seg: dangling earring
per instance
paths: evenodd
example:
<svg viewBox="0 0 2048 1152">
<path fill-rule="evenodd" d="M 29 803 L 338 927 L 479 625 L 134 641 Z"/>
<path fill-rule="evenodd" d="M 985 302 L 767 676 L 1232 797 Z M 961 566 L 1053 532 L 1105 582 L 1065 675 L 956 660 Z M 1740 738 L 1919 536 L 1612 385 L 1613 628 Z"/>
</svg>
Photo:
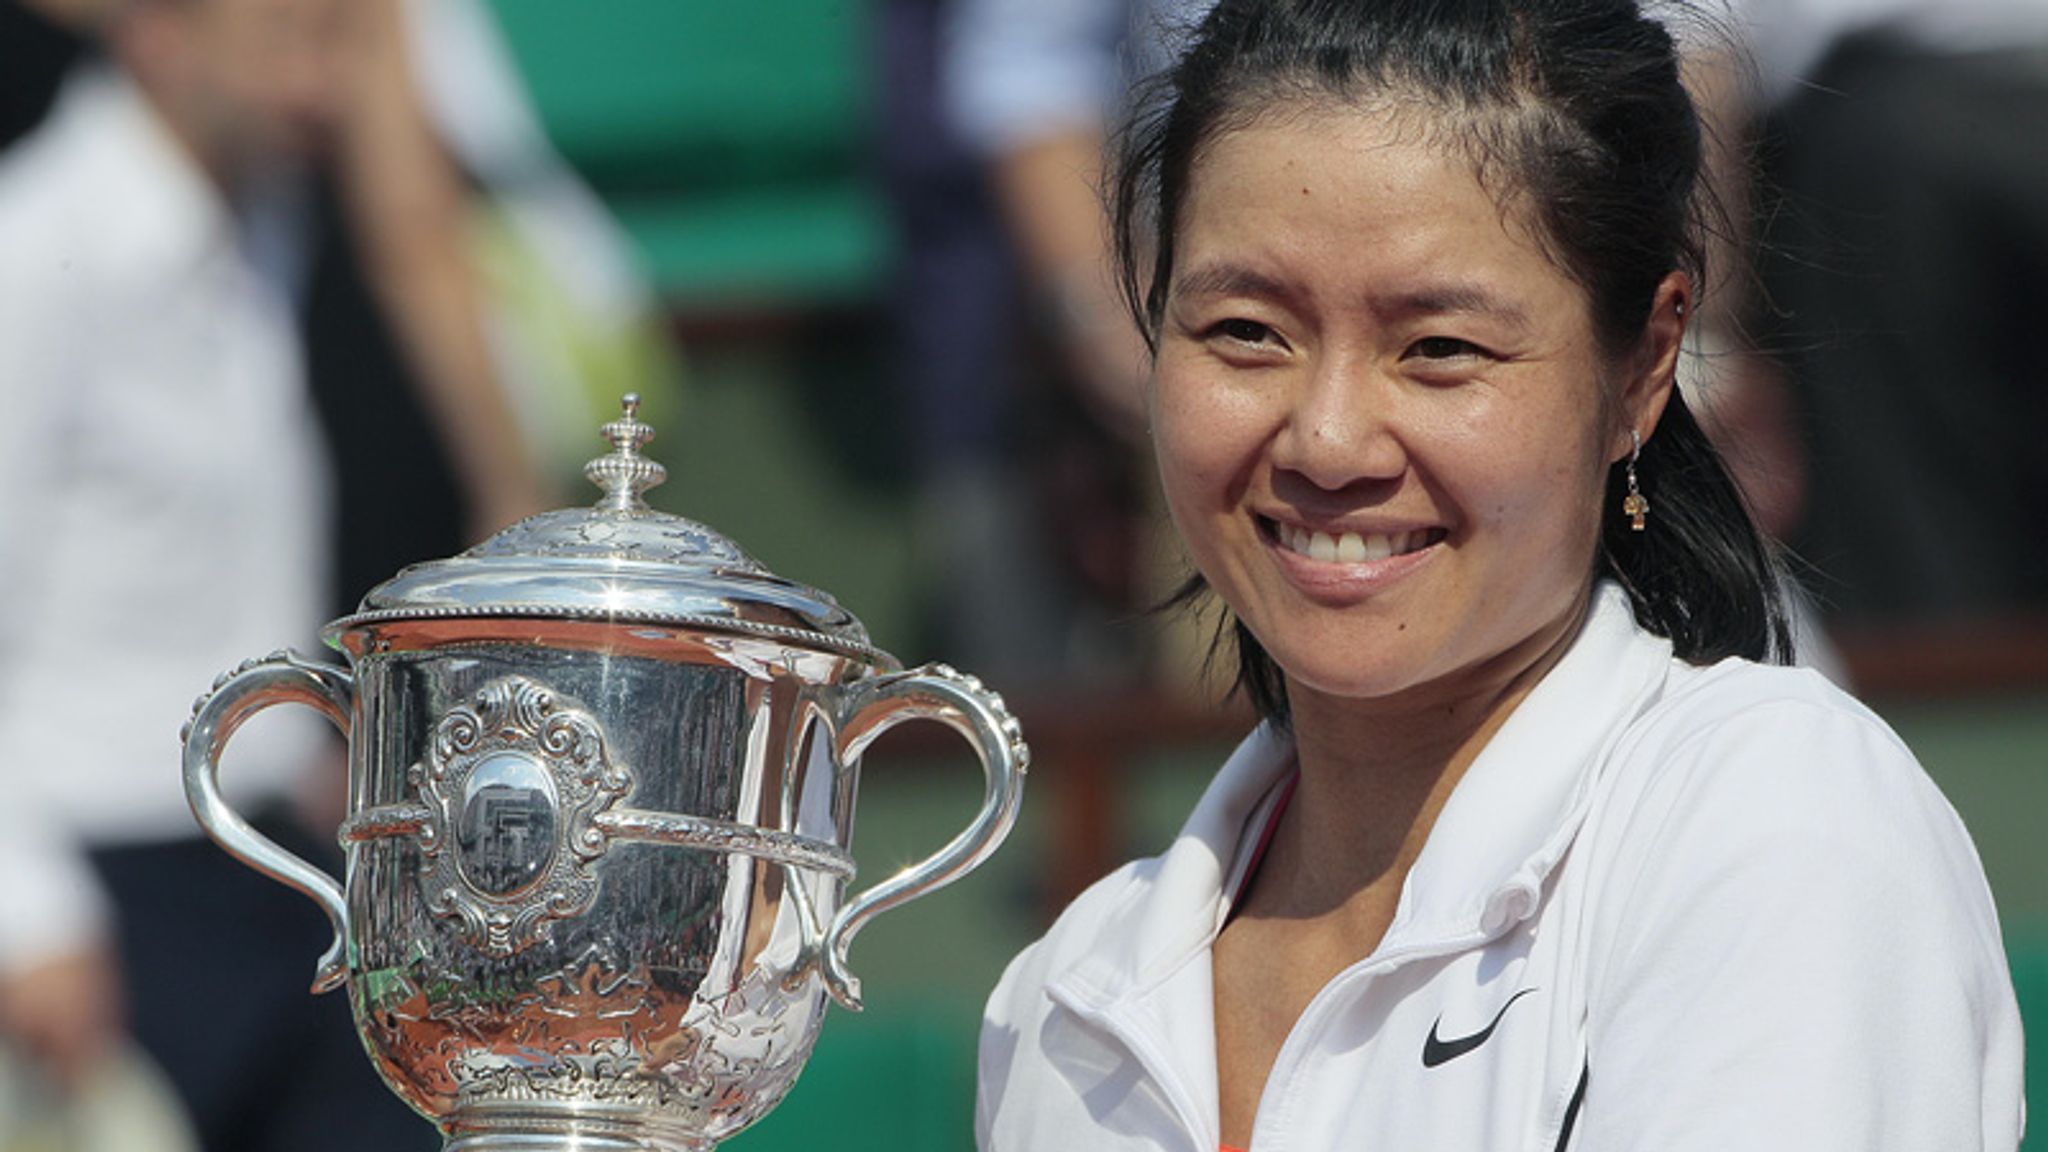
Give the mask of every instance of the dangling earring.
<svg viewBox="0 0 2048 1152">
<path fill-rule="evenodd" d="M 1641 445 L 1639 434 L 1631 429 L 1632 450 L 1626 467 L 1625 478 L 1627 490 L 1621 505 L 1622 514 L 1629 516 L 1631 531 L 1644 532 L 1650 503 L 1640 490 L 1636 466 L 1640 455 Z"/>
</svg>

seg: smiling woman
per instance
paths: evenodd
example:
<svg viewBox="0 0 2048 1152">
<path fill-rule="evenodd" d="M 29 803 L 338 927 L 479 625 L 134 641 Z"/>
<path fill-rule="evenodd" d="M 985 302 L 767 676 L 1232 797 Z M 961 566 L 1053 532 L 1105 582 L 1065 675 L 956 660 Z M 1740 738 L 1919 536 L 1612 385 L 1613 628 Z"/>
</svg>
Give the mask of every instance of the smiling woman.
<svg viewBox="0 0 2048 1152">
<path fill-rule="evenodd" d="M 1960 822 L 1883 723 L 1815 675 L 1771 665 L 1788 654 L 1776 564 L 1671 380 L 1701 275 L 1700 132 L 1668 32 L 1626 0 L 1222 0 L 1125 136 L 1115 220 L 1133 310 L 1154 353 L 1150 413 L 1165 498 L 1196 572 L 1185 595 L 1218 598 L 1242 688 L 1264 714 L 1167 852 L 1099 882 L 1014 964 L 992 997 L 983 1037 L 979 1138 L 992 1150 L 1424 1147 L 1435 1149 L 2013 1149 L 2020 1133 L 2020 1029 L 1988 892 Z"/>
<path fill-rule="evenodd" d="M 1568 640 L 1586 606 L 1607 468 L 1630 450 L 1630 430 L 1653 428 L 1668 394 L 1688 279 L 1675 271 L 1659 289 L 1658 323 L 1640 352 L 1613 364 L 1595 336 L 1586 294 L 1480 183 L 1470 163 L 1431 140 L 1412 112 L 1362 103 L 1325 110 L 1285 104 L 1211 140 L 1176 227 L 1176 264 L 1158 327 L 1153 412 L 1165 496 L 1196 567 L 1290 679 L 1287 696 L 1294 711 L 1363 697 L 1421 708 L 1495 691 Z"/>
</svg>

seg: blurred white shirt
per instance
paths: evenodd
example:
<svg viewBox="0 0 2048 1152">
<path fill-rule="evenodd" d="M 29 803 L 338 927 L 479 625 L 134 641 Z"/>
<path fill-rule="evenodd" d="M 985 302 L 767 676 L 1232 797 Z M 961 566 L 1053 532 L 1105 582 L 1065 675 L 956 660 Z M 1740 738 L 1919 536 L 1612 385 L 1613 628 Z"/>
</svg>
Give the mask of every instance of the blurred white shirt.
<svg viewBox="0 0 2048 1152">
<path fill-rule="evenodd" d="M 1118 116 L 1130 85 L 1166 67 L 1209 8 L 1212 0 L 958 0 L 949 6 L 942 43 L 941 93 L 948 119 L 963 141 L 982 153 L 999 155 L 1065 131 L 1103 131 Z"/>
<path fill-rule="evenodd" d="M 178 734 L 196 698 L 222 670 L 283 646 L 313 646 L 325 604 L 330 532 L 325 449 L 308 404 L 298 335 L 287 296 L 255 267 L 221 196 L 170 138 L 131 83 L 109 72 L 75 76 L 46 125 L 0 161 L 0 456 L 0 807 L 0 963 L 83 941 L 99 912 L 77 848 L 197 835 L 181 789 Z M 241 803 L 286 792 L 320 749 L 317 719 L 260 719 L 236 742 L 224 776 Z"/>
</svg>

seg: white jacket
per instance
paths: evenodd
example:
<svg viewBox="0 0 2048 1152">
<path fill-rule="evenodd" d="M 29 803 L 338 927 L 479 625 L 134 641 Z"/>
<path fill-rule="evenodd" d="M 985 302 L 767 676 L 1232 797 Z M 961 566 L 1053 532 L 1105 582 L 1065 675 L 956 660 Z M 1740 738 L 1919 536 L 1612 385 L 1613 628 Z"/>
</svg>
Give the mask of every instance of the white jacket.
<svg viewBox="0 0 2048 1152">
<path fill-rule="evenodd" d="M 1392 1149 L 1435 1152 L 1731 1152 L 1926 1152 L 2017 1148 L 2023 1123 L 2021 1027 L 1990 895 L 1965 829 L 1907 750 L 1880 720 L 1813 673 L 1730 661 L 1695 669 L 1635 625 L 1624 594 L 1605 586 L 1572 649 L 1503 726 L 1454 791 L 1405 883 L 1396 916 L 1377 949 L 1331 981 L 1306 1009 L 1280 1052 L 1260 1104 L 1250 1152 Z M 1125 867 L 1092 887 L 1008 971 L 990 1000 L 981 1047 L 977 1134 L 993 1152 L 1149 1150 L 1215 1152 L 1219 1144 L 1210 950 L 1274 786 L 1292 761 L 1285 738 L 1262 726 L 1230 758 L 1167 853 Z"/>
</svg>

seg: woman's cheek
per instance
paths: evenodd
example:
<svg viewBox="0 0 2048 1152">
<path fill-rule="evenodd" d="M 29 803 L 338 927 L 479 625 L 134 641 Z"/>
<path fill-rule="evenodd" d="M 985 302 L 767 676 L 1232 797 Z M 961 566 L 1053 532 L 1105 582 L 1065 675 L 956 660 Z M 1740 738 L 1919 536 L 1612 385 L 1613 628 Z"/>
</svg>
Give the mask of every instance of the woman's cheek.
<svg viewBox="0 0 2048 1152">
<path fill-rule="evenodd" d="M 1171 477 L 1180 476 L 1191 479 L 1212 476 L 1224 468 L 1236 449 L 1236 442 L 1243 436 L 1244 414 L 1215 388 L 1196 381 L 1176 381 L 1163 385 L 1155 403 L 1155 439 L 1163 470 Z"/>
</svg>

